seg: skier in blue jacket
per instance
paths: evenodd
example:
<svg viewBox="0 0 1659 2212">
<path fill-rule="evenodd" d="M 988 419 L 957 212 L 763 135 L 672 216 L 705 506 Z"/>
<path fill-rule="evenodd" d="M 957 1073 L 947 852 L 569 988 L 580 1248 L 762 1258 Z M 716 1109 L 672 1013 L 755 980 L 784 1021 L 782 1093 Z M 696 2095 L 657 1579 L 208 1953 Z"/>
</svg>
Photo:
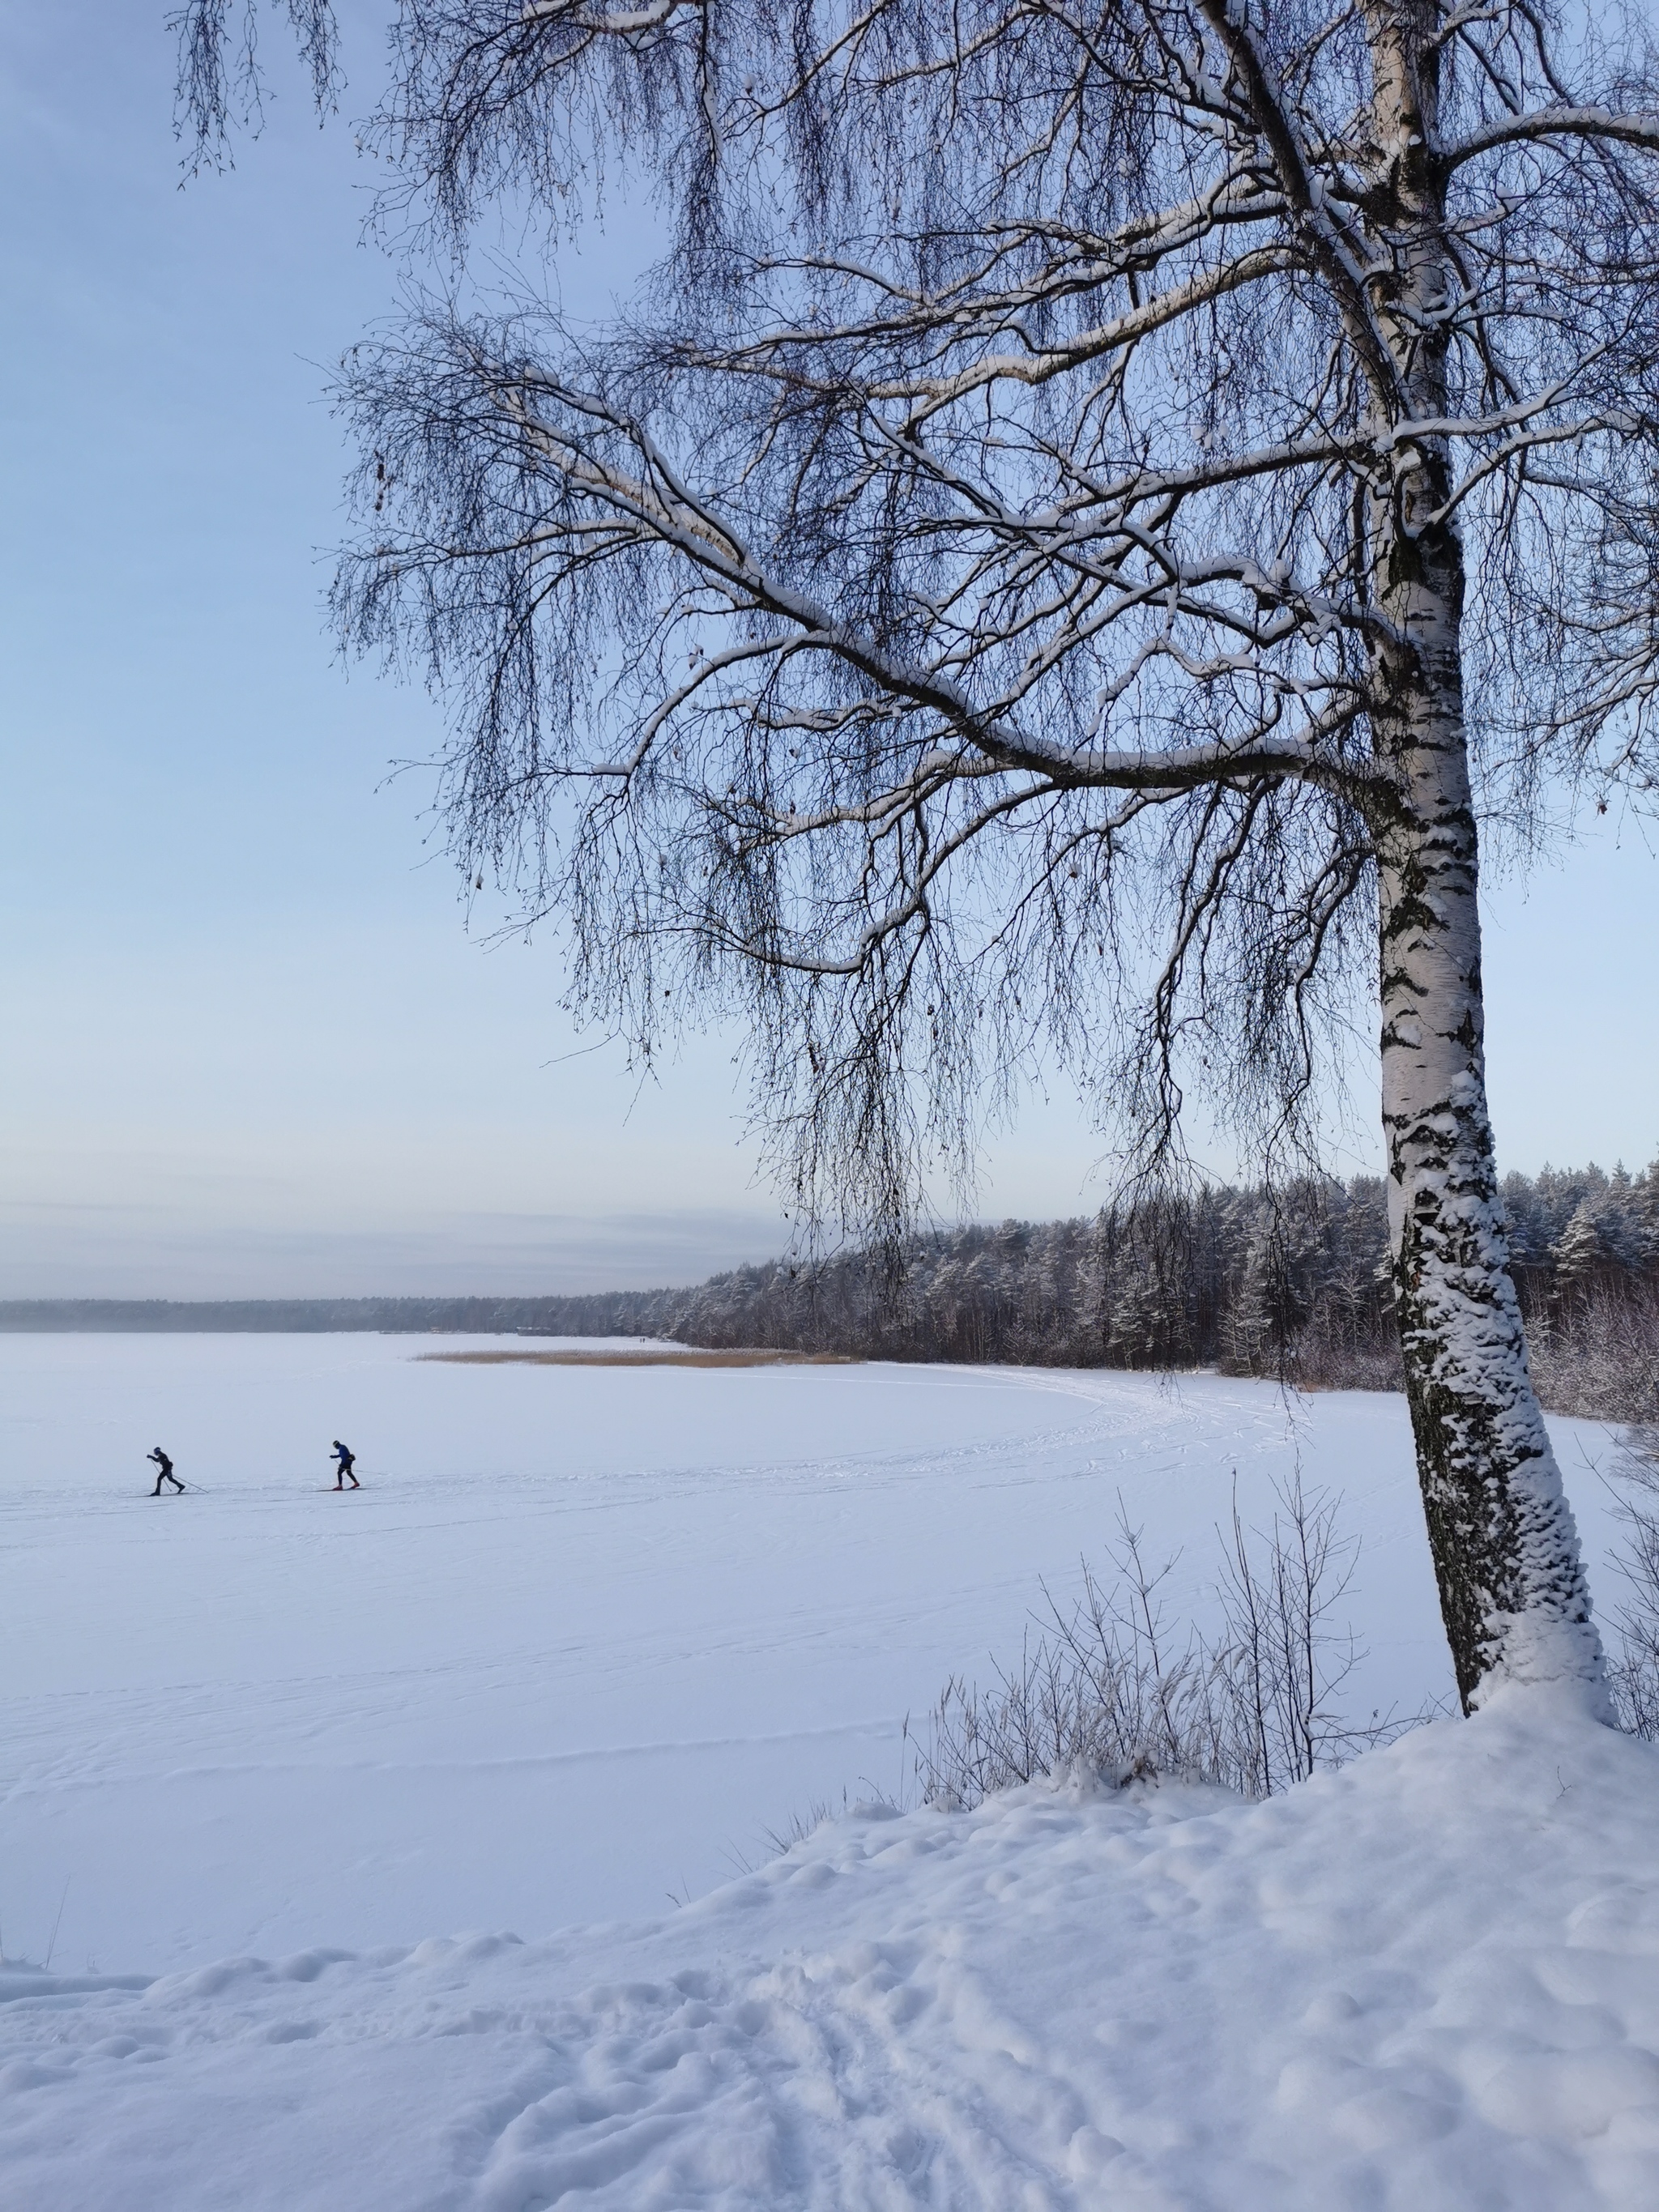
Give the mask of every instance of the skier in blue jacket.
<svg viewBox="0 0 1659 2212">
<path fill-rule="evenodd" d="M 337 1462 L 338 1472 L 335 1486 L 337 1491 L 343 1488 L 347 1479 L 354 1488 L 362 1487 L 354 1473 L 355 1455 L 337 1438 L 332 1444 L 332 1455 Z"/>
</svg>

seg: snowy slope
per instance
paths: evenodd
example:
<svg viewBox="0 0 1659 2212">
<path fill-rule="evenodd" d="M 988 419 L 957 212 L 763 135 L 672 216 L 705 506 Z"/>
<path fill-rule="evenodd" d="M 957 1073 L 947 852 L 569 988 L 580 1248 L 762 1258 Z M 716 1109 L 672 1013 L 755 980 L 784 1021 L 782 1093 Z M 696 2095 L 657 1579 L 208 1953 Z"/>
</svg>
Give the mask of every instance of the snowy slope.
<svg viewBox="0 0 1659 2212">
<path fill-rule="evenodd" d="M 0 1950 L 78 1972 L 167 1973 L 240 1951 L 276 1956 L 321 1943 L 359 1950 L 484 1924 L 535 1937 L 575 1921 L 647 1916 L 714 1885 L 807 1803 L 900 1784 L 903 1716 L 926 1711 L 946 1676 L 1015 1650 L 1041 1583 L 1072 1588 L 1081 1551 L 1099 1561 L 1121 1494 L 1155 1557 L 1184 1546 L 1171 1605 L 1200 1600 L 1236 1468 L 1247 1515 L 1261 1516 L 1299 1452 L 1306 1477 L 1344 1493 L 1343 1522 L 1364 1540 L 1352 1615 L 1371 1655 L 1353 1704 L 1411 1708 L 1449 1685 L 1401 1400 L 1356 1395 L 1310 1399 L 1294 1419 L 1273 1388 L 1217 1379 L 891 1367 L 703 1371 L 478 1368 L 422 1363 L 409 1338 L 0 1338 Z M 1597 1565 L 1606 1515 L 1576 1437 L 1559 1430 L 1568 1482 Z M 197 1492 L 152 1502 L 143 1454 L 161 1440 Z M 353 1443 L 368 1487 L 342 1498 L 325 1490 L 331 1437 Z"/>
<path fill-rule="evenodd" d="M 12 1980 L 0 2009 L 0 2183 L 8 2206 L 87 2212 L 532 2212 L 532 2208 L 1108 2208 L 1141 2212 L 1646 2212 L 1659 2198 L 1659 1757 L 1534 1692 L 1515 1692 L 1471 1723 L 1443 1723 L 1264 1806 L 1176 1788 L 1109 1794 L 1030 1788 L 966 1815 L 855 1816 L 826 1826 L 782 1859 L 650 1927 L 580 1930 L 532 1944 L 495 1936 L 368 1954 L 234 1960 L 132 1991 Z"/>
</svg>

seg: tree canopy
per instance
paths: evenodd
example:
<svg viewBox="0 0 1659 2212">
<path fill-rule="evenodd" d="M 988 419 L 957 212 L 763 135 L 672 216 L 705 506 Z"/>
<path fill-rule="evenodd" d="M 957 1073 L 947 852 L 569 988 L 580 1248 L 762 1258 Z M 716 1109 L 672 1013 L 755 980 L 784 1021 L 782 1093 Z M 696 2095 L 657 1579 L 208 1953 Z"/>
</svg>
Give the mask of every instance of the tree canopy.
<svg viewBox="0 0 1659 2212">
<path fill-rule="evenodd" d="M 726 0 L 610 9 L 565 0 L 410 0 L 397 11 L 391 83 L 368 126 L 392 178 L 385 204 L 441 249 L 505 200 L 566 229 L 613 170 L 659 196 L 672 246 L 647 293 L 612 330 L 574 331 L 532 298 L 491 315 L 429 295 L 403 328 L 353 354 L 342 387 L 362 434 L 361 535 L 341 571 L 337 611 L 353 640 L 425 667 L 452 702 L 445 799 L 461 866 L 501 866 L 532 914 L 572 918 L 578 1000 L 648 1053 L 689 1004 L 754 1024 L 763 1119 L 786 1133 L 805 1199 L 824 1175 L 860 1224 L 901 1215 L 927 1161 L 957 1157 L 999 1074 L 1055 1057 L 1155 1154 L 1194 1082 L 1245 1139 L 1306 1138 L 1321 1028 L 1371 981 L 1374 838 L 1393 789 L 1370 722 L 1390 655 L 1368 508 L 1426 470 L 1435 522 L 1464 545 L 1463 697 L 1485 810 L 1513 819 L 1554 793 L 1649 793 L 1655 627 L 1652 123 L 1634 43 L 1566 36 L 1537 9 L 1006 4 L 769 8 Z M 219 143 L 234 91 L 226 0 L 199 0 L 181 17 L 197 144 Z M 1434 73 L 1434 134 L 1382 135 L 1375 25 L 1397 13 Z M 1455 281 L 1416 315 L 1403 355 L 1387 319 L 1407 276 L 1403 214 L 1425 166 L 1444 204 L 1434 233 Z M 288 0 L 321 96 L 332 96 L 331 11 Z M 1436 356 L 1446 404 L 1432 422 L 1413 411 L 1413 351 Z"/>
</svg>

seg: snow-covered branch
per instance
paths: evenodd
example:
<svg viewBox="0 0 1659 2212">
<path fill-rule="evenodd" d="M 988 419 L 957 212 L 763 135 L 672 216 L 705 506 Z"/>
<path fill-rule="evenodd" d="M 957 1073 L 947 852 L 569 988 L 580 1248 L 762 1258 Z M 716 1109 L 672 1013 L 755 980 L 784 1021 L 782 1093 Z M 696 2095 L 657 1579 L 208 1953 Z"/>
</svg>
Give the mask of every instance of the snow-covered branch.
<svg viewBox="0 0 1659 2212">
<path fill-rule="evenodd" d="M 1485 122 L 1454 144 L 1438 149 L 1437 159 L 1447 176 L 1482 156 L 1504 147 L 1574 140 L 1598 140 L 1659 155 L 1659 112 L 1628 113 L 1598 106 L 1584 106 L 1560 104 L 1523 113 L 1499 116 Z"/>
</svg>

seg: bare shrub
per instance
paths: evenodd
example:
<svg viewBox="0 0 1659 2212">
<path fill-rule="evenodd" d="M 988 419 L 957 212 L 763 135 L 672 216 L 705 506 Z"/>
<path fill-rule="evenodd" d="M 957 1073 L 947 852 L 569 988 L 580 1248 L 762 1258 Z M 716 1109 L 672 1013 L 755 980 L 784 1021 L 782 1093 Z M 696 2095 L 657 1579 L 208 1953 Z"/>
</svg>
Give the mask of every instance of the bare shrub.
<svg viewBox="0 0 1659 2212">
<path fill-rule="evenodd" d="M 1659 1425 L 1648 1425 L 1630 1432 L 1613 1473 L 1619 1487 L 1615 1511 L 1623 1530 L 1623 1541 L 1613 1564 L 1624 1585 L 1625 1600 L 1613 1615 L 1613 1646 L 1609 1665 L 1610 1685 L 1620 1727 L 1647 1741 L 1659 1741 Z"/>
<path fill-rule="evenodd" d="M 1083 1595 L 1067 1611 L 1044 1589 L 1047 1608 L 1013 1668 L 999 1668 L 987 1689 L 953 1676 L 936 1704 L 915 1753 L 916 1792 L 924 1802 L 948 1809 L 969 1808 L 996 1791 L 1050 1775 L 1077 1771 L 1117 1784 L 1157 1777 L 1213 1782 L 1254 1797 L 1267 1796 L 1413 1724 L 1376 1715 L 1364 1726 L 1344 1716 L 1340 1694 L 1362 1656 L 1352 1631 L 1334 1620 L 1357 1564 L 1358 1541 L 1339 1534 L 1338 1501 L 1323 1492 L 1304 1492 L 1299 1474 L 1281 1488 L 1270 1529 L 1247 1530 L 1235 1500 L 1215 1583 L 1220 1627 L 1213 1639 L 1192 1625 L 1171 1626 L 1160 1592 L 1176 1561 L 1153 1568 L 1121 1507 L 1111 1582 L 1103 1583 L 1085 1561 Z"/>
<path fill-rule="evenodd" d="M 1624 1284 L 1604 1285 L 1553 1314 L 1535 1316 L 1528 1324 L 1530 1361 L 1540 1401 L 1553 1412 L 1648 1427 L 1659 1432 L 1659 1285 L 1638 1279 Z"/>
</svg>

